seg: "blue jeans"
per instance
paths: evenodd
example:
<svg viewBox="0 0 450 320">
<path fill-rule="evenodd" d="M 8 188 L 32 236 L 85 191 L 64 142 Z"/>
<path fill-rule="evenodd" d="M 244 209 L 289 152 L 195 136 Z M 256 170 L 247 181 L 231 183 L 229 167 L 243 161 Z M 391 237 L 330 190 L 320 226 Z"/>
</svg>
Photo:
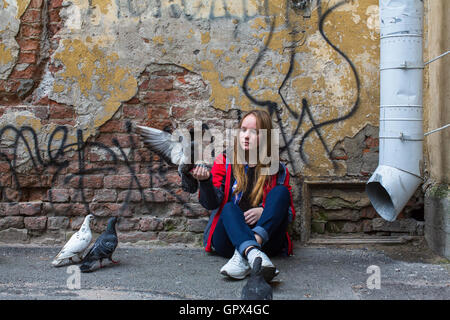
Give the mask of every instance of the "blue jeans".
<svg viewBox="0 0 450 320">
<path fill-rule="evenodd" d="M 281 252 L 286 240 L 286 231 L 288 223 L 288 211 L 290 203 L 290 195 L 288 189 L 284 186 L 278 185 L 271 189 L 266 198 L 264 209 L 260 218 L 254 226 L 249 226 L 245 221 L 244 214 L 240 207 L 232 202 L 229 202 L 224 205 L 212 237 L 212 245 L 217 253 L 222 256 L 230 258 L 233 254 L 236 248 L 243 257 L 245 249 L 251 246 L 258 247 L 271 257 Z M 257 242 L 254 233 L 258 234 L 263 239 L 262 246 Z"/>
</svg>

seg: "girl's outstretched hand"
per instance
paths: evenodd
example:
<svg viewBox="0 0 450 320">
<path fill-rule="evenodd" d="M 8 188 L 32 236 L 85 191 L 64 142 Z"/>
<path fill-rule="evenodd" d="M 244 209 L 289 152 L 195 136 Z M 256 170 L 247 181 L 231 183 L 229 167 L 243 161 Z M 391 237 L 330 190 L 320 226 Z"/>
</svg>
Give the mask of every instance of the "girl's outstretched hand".
<svg viewBox="0 0 450 320">
<path fill-rule="evenodd" d="M 210 175 L 210 171 L 207 167 L 198 165 L 193 168 L 191 172 L 191 173 L 194 178 L 200 181 L 208 179 Z"/>
</svg>

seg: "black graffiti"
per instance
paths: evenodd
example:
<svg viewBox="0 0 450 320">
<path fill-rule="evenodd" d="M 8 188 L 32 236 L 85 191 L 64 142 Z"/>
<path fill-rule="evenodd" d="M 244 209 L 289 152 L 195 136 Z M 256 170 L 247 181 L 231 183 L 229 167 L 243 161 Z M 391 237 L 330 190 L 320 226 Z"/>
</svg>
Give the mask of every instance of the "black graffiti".
<svg viewBox="0 0 450 320">
<path fill-rule="evenodd" d="M 297 125 L 289 140 L 281 122 L 281 117 L 282 109 L 277 102 L 269 100 L 262 101 L 252 96 L 248 89 L 248 82 L 255 69 L 259 64 L 269 46 L 273 36 L 275 21 L 275 17 L 272 17 L 269 34 L 255 61 L 245 76 L 242 87 L 243 92 L 252 103 L 259 106 L 266 107 L 271 116 L 276 115 L 276 122 L 280 124 L 280 130 L 284 143 L 284 147 L 280 148 L 280 152 L 287 151 L 289 160 L 293 168 L 294 173 L 296 172 L 295 163 L 290 148 L 294 139 L 298 136 L 300 127 L 308 116 L 311 126 L 306 132 L 302 134 L 299 146 L 299 153 L 303 162 L 308 165 L 308 160 L 304 151 L 304 144 L 306 140 L 313 132 L 317 135 L 331 162 L 336 167 L 330 150 L 321 132 L 322 127 L 340 122 L 348 119 L 353 116 L 359 107 L 360 97 L 360 80 L 355 66 L 345 53 L 332 43 L 326 35 L 323 29 L 324 22 L 331 12 L 340 6 L 346 3 L 346 1 L 342 1 L 330 7 L 322 14 L 321 0 L 319 0 L 317 10 L 319 17 L 319 30 L 322 37 L 349 65 L 354 76 L 357 90 L 356 95 L 356 99 L 349 112 L 342 116 L 325 121 L 317 123 L 312 113 L 307 100 L 303 97 L 302 102 L 301 114 L 299 114 L 289 106 L 282 92 L 294 69 L 295 57 L 295 47 L 301 45 L 302 41 L 297 40 L 295 36 L 300 33 L 304 34 L 304 31 L 299 31 L 292 27 L 290 23 L 288 13 L 286 16 L 286 25 L 290 30 L 292 44 L 288 49 L 290 48 L 289 69 L 277 91 L 284 107 L 297 122 Z M 265 19 L 269 19 L 268 11 Z"/>
<path fill-rule="evenodd" d="M 0 150 L 0 159 L 8 163 L 12 179 L 12 185 L 18 193 L 18 198 L 22 199 L 23 193 L 17 169 L 18 153 L 19 145 L 23 144 L 35 172 L 42 175 L 51 168 L 55 170 L 51 177 L 50 188 L 48 192 L 50 205 L 55 210 L 52 187 L 56 185 L 64 169 L 72 165 L 71 161 L 67 159 L 68 153 L 74 151 L 76 155 L 77 169 L 72 173 L 65 175 L 63 181 L 64 186 L 68 184 L 74 179 L 78 178 L 76 188 L 81 198 L 81 202 L 87 214 L 91 213 L 84 179 L 93 174 L 113 174 L 118 172 L 118 166 L 123 165 L 127 168 L 130 178 L 129 184 L 125 198 L 119 210 L 119 215 L 129 207 L 133 185 L 136 185 L 144 204 L 149 208 L 150 203 L 154 200 L 154 195 L 150 193 L 151 201 L 143 191 L 147 188 L 153 188 L 155 178 L 162 182 L 166 182 L 169 169 L 161 158 L 155 167 L 152 153 L 149 169 L 149 185 L 141 185 L 132 161 L 116 138 L 112 138 L 112 143 L 118 151 L 118 155 L 112 148 L 102 143 L 93 141 L 84 141 L 82 129 L 76 131 L 77 137 L 75 143 L 68 143 L 68 127 L 60 126 L 54 129 L 49 136 L 46 152 L 49 160 L 44 160 L 39 149 L 38 135 L 32 127 L 24 126 L 17 128 L 11 125 L 7 125 L 0 130 L 0 146 L 7 133 L 12 133 L 13 140 L 12 145 L 12 153 L 7 153 L 4 149 Z M 110 156 L 109 164 L 104 167 L 91 168 L 87 166 L 86 151 L 97 148 Z M 187 202 L 170 188 L 160 188 L 171 196 L 188 210 L 192 209 Z M 131 159 L 137 149 L 131 134 L 131 123 L 127 123 L 128 128 Z M 10 198 L 7 193 L 7 187 L 0 185 L 0 190 L 3 201 L 15 203 L 15 199 Z M 31 136 L 32 143 L 28 142 L 27 135 Z M 59 133 L 60 139 L 54 139 Z"/>
</svg>

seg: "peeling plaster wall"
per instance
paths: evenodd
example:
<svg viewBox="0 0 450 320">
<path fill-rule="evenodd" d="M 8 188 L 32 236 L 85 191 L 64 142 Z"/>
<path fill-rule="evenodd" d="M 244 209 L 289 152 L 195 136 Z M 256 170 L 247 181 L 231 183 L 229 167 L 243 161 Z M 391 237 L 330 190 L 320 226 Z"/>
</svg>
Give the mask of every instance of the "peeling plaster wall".
<svg viewBox="0 0 450 320">
<path fill-rule="evenodd" d="M 377 0 L 364 0 L 345 3 L 328 12 L 338 1 L 328 1 L 319 8 L 316 0 L 305 10 L 294 9 L 288 0 L 259 1 L 255 0 L 214 1 L 210 0 L 70 0 L 0 0 L 0 129 L 11 126 L 2 132 L 2 207 L 0 215 L 8 215 L 12 203 L 20 205 L 11 212 L 23 215 L 25 203 L 41 201 L 39 209 L 31 217 L 47 216 L 46 225 L 37 218 L 28 235 L 48 239 L 59 239 L 78 226 L 81 219 L 63 212 L 69 208 L 75 216 L 92 211 L 100 217 L 99 227 L 105 223 L 107 216 L 120 214 L 126 217 L 120 228 L 125 239 L 131 241 L 199 241 L 208 213 L 199 207 L 196 197 L 183 194 L 177 185 L 177 173 L 160 162 L 158 171 L 152 171 L 159 158 L 149 153 L 131 130 L 130 123 L 173 129 L 190 127 L 196 119 L 222 131 L 234 124 L 243 113 L 254 108 L 265 108 L 273 113 L 274 122 L 282 130 L 281 145 L 289 148 L 280 154 L 291 170 L 298 212 L 306 211 L 300 198 L 303 181 L 318 179 L 338 180 L 353 179 L 363 181 L 369 177 L 377 162 L 379 99 L 379 29 Z M 152 182 L 157 175 L 170 184 L 171 196 L 161 196 L 162 181 Z M 300 213 L 294 228 L 299 232 L 309 232 Z M 145 200 L 144 190 L 156 198 L 149 207 L 142 204 Z M 319 28 L 319 13 L 327 15 L 323 22 L 323 30 Z M 20 139 L 18 130 L 24 126 L 28 128 Z M 176 204 L 165 202 L 176 195 Z M 11 175 L 11 162 L 15 167 Z M 129 178 L 121 182 L 122 175 Z M 77 182 L 82 175 L 84 182 Z"/>
<path fill-rule="evenodd" d="M 296 51 L 294 69 L 283 93 L 289 106 L 297 112 L 301 112 L 301 98 L 307 99 L 316 123 L 343 116 L 350 111 L 356 98 L 355 80 L 347 63 L 324 41 L 317 28 L 318 18 L 315 10 L 308 19 L 288 8 L 286 1 L 272 1 L 265 7 L 263 1 L 227 1 L 226 11 L 222 1 L 209 1 L 173 2 L 165 1 L 65 1 L 60 13 L 65 25 L 58 33 L 59 44 L 49 62 L 57 71 L 46 70 L 47 81 L 41 85 L 50 100 L 73 106 L 76 118 L 76 127 L 85 130 L 85 138 L 96 134 L 96 130 L 114 115 L 121 103 L 133 97 L 137 90 L 137 78 L 147 65 L 154 63 L 179 65 L 201 76 L 209 86 L 211 94 L 207 102 L 211 107 L 226 111 L 235 108 L 246 111 L 254 107 L 241 88 L 245 76 L 269 37 L 270 23 L 274 21 L 275 27 L 270 43 L 248 84 L 250 93 L 261 100 L 271 100 L 282 105 L 278 90 L 288 70 L 291 46 Z M 360 104 L 352 119 L 321 128 L 321 133 L 330 147 L 345 136 L 353 136 L 367 124 L 377 125 L 377 114 L 373 108 L 377 105 L 378 85 L 377 76 L 378 38 L 376 1 L 364 1 L 344 5 L 333 12 L 323 26 L 331 41 L 343 50 L 355 64 L 362 84 Z M 317 148 L 317 137 L 313 133 L 305 141 L 304 150 L 312 165 L 305 167 L 301 160 L 295 163 L 297 170 L 301 170 L 307 175 L 336 175 L 341 171 L 334 169 L 324 148 Z M 282 122 L 291 137 L 297 122 L 283 111 Z M 298 137 L 310 128 L 311 124 L 304 121 L 298 130 Z M 291 32 L 298 32 L 291 38 Z"/>
</svg>

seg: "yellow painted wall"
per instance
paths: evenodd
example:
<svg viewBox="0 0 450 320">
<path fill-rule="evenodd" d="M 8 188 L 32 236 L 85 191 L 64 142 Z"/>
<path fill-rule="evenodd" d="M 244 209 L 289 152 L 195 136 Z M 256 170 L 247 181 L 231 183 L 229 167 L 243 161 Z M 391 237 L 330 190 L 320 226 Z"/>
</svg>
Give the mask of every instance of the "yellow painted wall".
<svg viewBox="0 0 450 320">
<path fill-rule="evenodd" d="M 62 9 L 61 16 L 65 18 L 64 27 L 58 34 L 59 46 L 50 58 L 50 62 L 59 68 L 45 84 L 50 99 L 74 107 L 77 120 L 77 129 L 83 129 L 85 138 L 96 134 L 97 130 L 117 112 L 123 102 L 132 98 L 137 93 L 139 74 L 151 63 L 175 64 L 201 75 L 210 90 L 210 97 L 205 103 L 205 118 L 210 107 L 225 111 L 238 108 L 245 112 L 255 107 L 244 93 L 242 86 L 246 75 L 261 53 L 261 60 L 248 80 L 248 92 L 258 100 L 275 102 L 282 110 L 282 121 L 290 138 L 299 121 L 286 111 L 278 91 L 289 69 L 291 49 L 296 51 L 293 71 L 282 92 L 290 108 L 300 114 L 302 110 L 302 98 L 307 99 L 316 124 L 345 116 L 351 112 L 357 97 L 355 77 L 348 63 L 324 39 L 318 29 L 319 18 L 315 0 L 310 14 L 291 8 L 286 0 L 261 1 L 253 0 L 215 1 L 208 0 L 174 1 L 75 0 Z M 354 64 L 361 83 L 360 100 L 354 114 L 347 119 L 319 128 L 329 150 L 346 137 L 352 137 L 368 124 L 378 126 L 378 66 L 379 36 L 377 0 L 362 0 L 345 3 L 329 14 L 324 23 L 324 32 L 331 42 L 343 51 Z M 340 164 L 335 168 L 315 132 L 304 139 L 304 150 L 309 166 L 299 160 L 297 164 L 305 176 L 345 176 L 345 168 Z M 308 117 L 304 117 L 292 148 L 297 154 L 300 140 L 313 125 Z M 23 11 L 25 1 L 4 0 Z M 322 14 L 339 1 L 323 1 Z M 9 59 L 5 52 L 0 63 Z M 273 34 L 269 31 L 273 22 L 274 28 Z M 0 45 L 0 52 L 8 50 Z"/>
</svg>

